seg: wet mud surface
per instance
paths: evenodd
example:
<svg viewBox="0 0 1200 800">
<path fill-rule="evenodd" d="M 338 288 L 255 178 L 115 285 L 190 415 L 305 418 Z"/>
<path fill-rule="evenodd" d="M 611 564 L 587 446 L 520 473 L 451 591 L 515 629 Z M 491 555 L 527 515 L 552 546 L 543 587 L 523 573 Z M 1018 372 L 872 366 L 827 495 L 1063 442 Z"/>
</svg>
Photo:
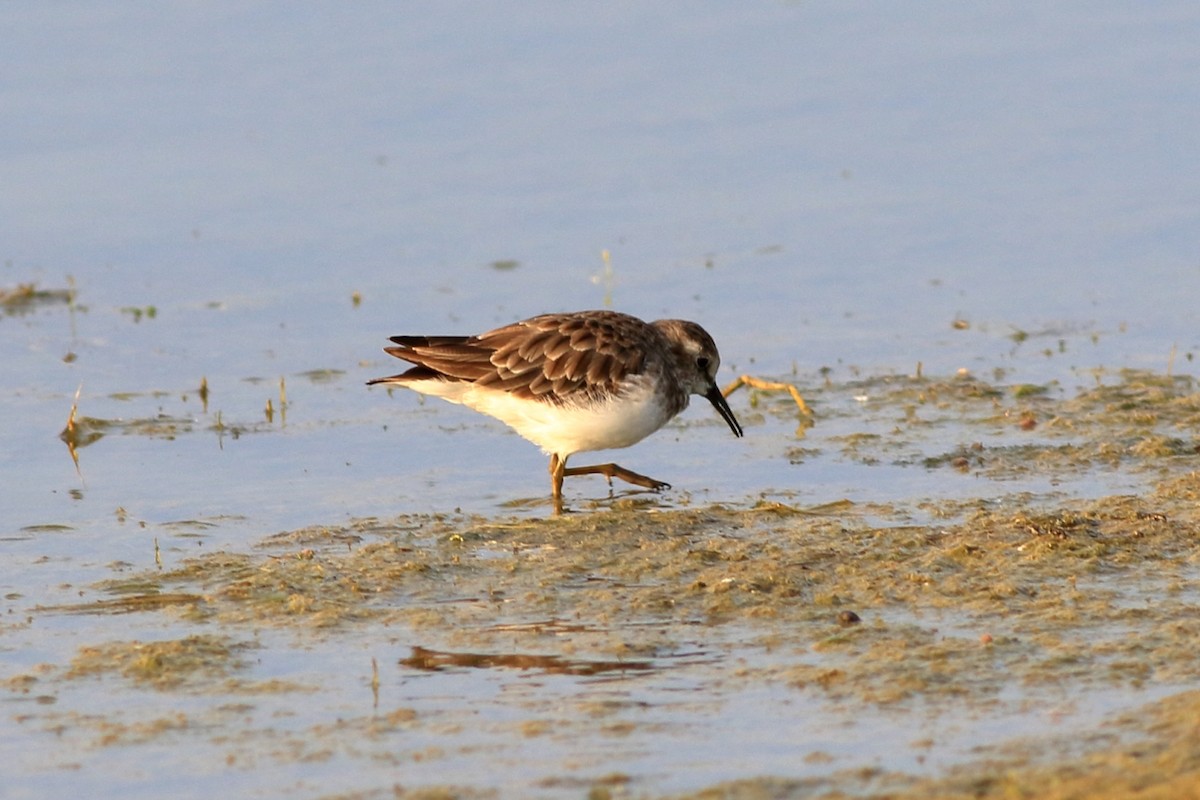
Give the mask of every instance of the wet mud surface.
<svg viewBox="0 0 1200 800">
<path fill-rule="evenodd" d="M 896 502 L 835 501 L 811 507 L 767 496 L 738 504 L 674 505 L 656 494 L 618 493 L 608 500 L 580 501 L 562 516 L 403 515 L 313 526 L 261 537 L 245 547 L 173 558 L 153 570 L 114 563 L 111 578 L 79 592 L 78 601 L 8 612 L 6 628 L 84 624 L 73 658 L 2 675 L 12 716 L 58 770 L 106 754 L 200 749 L 217 761 L 211 774 L 277 770 L 283 785 L 314 796 L 381 797 L 585 796 L 590 797 L 1055 797 L 1190 796 L 1200 790 L 1200 659 L 1200 504 L 1196 427 L 1200 399 L 1191 378 L 1129 372 L 1099 376 L 1092 388 L 1004 386 L 961 375 L 943 380 L 890 376 L 813 388 L 804 393 L 827 437 L 800 431 L 790 458 L 801 465 L 830 458 L 903 467 L 977 486 L 980 492 Z M 795 416 L 787 393 L 758 393 L 738 406 L 751 426 L 758 416 Z M 343 785 L 326 777 L 290 785 L 292 767 L 314 764 L 358 778 Z M 1062 488 L 1115 478 L 1140 490 L 1091 496 Z M 1003 489 L 1030 474 L 1053 478 L 1043 494 Z M 79 687 L 101 688 L 121 701 L 107 709 Z M 861 430 L 839 434 L 839 414 Z"/>
</svg>

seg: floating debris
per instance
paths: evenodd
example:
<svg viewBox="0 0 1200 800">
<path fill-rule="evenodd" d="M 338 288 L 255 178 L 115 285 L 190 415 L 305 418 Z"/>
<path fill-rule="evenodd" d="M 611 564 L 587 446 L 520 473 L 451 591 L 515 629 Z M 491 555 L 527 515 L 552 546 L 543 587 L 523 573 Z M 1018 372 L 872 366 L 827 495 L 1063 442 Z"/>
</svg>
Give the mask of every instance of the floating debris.
<svg viewBox="0 0 1200 800">
<path fill-rule="evenodd" d="M 11 288 L 0 287 L 0 310 L 7 315 L 14 315 L 27 313 L 40 306 L 60 304 L 72 304 L 74 300 L 74 293 L 72 289 L 39 289 L 36 283 L 21 283 Z"/>
</svg>

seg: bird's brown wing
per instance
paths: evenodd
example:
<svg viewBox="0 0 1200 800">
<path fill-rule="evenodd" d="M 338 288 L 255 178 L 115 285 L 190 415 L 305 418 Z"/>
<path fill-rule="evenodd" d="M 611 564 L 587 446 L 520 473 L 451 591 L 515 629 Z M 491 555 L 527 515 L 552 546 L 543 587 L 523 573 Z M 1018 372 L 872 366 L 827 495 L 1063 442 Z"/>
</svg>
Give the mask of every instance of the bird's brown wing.
<svg viewBox="0 0 1200 800">
<path fill-rule="evenodd" d="M 473 382 L 492 368 L 489 359 L 491 351 L 478 346 L 477 337 L 457 336 L 394 336 L 389 339 L 398 346 L 384 348 L 385 352 L 415 365 L 403 373 L 370 380 L 367 385 L 383 383 L 403 384 L 423 380 L 440 380 Z"/>
<path fill-rule="evenodd" d="M 471 382 L 482 387 L 509 392 L 516 396 L 561 404 L 587 401 L 616 390 L 625 377 L 642 372 L 645 357 L 637 337 L 660 334 L 638 319 L 614 312 L 595 311 L 573 314 L 548 314 L 508 325 L 477 336 L 465 337 L 396 336 L 390 339 L 399 346 L 386 348 L 387 353 L 419 365 L 398 377 L 405 380 L 438 378 Z"/>
<path fill-rule="evenodd" d="M 492 331 L 479 337 L 479 343 L 493 349 L 490 360 L 494 370 L 477 381 L 478 385 L 510 392 L 516 396 L 558 403 L 586 402 L 615 391 L 628 376 L 642 372 L 645 354 L 636 346 L 637 327 L 649 328 L 640 320 L 616 312 L 594 311 L 571 314 L 547 314 Z"/>
</svg>

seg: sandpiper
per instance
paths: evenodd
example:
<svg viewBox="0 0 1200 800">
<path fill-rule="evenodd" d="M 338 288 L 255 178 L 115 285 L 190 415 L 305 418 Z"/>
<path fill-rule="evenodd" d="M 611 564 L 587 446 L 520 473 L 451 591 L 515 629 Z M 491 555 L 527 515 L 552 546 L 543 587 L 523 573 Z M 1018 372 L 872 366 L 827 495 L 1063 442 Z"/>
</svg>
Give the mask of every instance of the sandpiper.
<svg viewBox="0 0 1200 800">
<path fill-rule="evenodd" d="M 687 407 L 692 393 L 706 397 L 739 438 L 744 433 L 715 382 L 720 360 L 714 340 L 698 323 L 681 320 L 660 320 L 649 323 L 622 313 L 598 310 L 541 315 L 474 336 L 393 336 L 385 352 L 416 365 L 401 374 L 370 380 L 368 384 L 395 384 L 461 404 L 500 420 L 549 455 L 552 496 L 556 509 L 561 509 L 562 481 L 567 475 L 600 474 L 654 490 L 669 489 L 669 484 L 623 468 L 613 463 L 567 468 L 567 459 L 575 453 L 629 447 L 657 430 Z"/>
</svg>

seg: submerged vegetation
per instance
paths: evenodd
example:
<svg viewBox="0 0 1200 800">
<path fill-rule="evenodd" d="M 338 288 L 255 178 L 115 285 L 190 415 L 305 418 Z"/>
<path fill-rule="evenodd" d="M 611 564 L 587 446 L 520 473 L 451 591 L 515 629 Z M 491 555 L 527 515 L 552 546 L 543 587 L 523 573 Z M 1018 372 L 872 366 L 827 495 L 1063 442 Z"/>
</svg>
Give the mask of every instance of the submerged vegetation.
<svg viewBox="0 0 1200 800">
<path fill-rule="evenodd" d="M 668 706 L 605 705 L 591 681 L 631 681 L 634 688 L 686 679 L 708 703 L 762 686 L 815 705 L 823 713 L 869 719 L 916 713 L 930 719 L 1030 714 L 1046 696 L 1122 697 L 1101 736 L 1005 737 L 940 770 L 841 769 L 845 756 L 817 748 L 806 755 L 804 774 L 746 776 L 683 796 L 1119 797 L 1135 789 L 1163 797 L 1200 791 L 1200 744 L 1194 734 L 1200 678 L 1200 541 L 1200 394 L 1192 378 L 1123 370 L 1074 393 L 1057 384 L 1005 386 L 972 377 L 883 376 L 812 387 L 801 398 L 781 384 L 759 382 L 746 413 L 750 425 L 768 415 L 802 420 L 792 463 L 844 462 L 926 471 L 976 488 L 899 502 L 838 501 L 810 507 L 779 493 L 738 503 L 672 507 L 655 495 L 619 494 L 555 518 L 453 514 L 367 518 L 264 535 L 248 546 L 180 557 L 146 571 L 122 566 L 71 603 L 31 610 L 31 620 L 66 614 L 131 620 L 137 636 L 80 643 L 73 659 L 3 676 L 10 695 L 42 698 L 25 723 L 48 731 L 69 724 L 95 747 L 156 741 L 240 743 L 231 760 L 303 761 L 318 753 L 435 764 L 453 754 L 436 748 L 404 749 L 424 737 L 445 741 L 447 724 L 405 705 L 387 708 L 388 693 L 418 676 L 500 673 L 575 683 L 556 689 L 625 742 L 652 742 L 694 719 Z M 255 666 L 279 651 L 280 636 L 309 649 L 372 639 L 389 643 L 352 678 L 382 711 L 297 728 L 229 711 L 247 698 L 306 696 L 320 690 L 311 679 L 282 677 Z M 133 719 L 80 717 L 57 703 L 87 679 L 121 692 L 211 698 L 202 711 Z M 82 417 L 74 405 L 62 436 L 73 452 L 109 433 L 169 438 L 209 428 L 192 417 L 166 415 L 120 421 Z M 588 731 L 518 706 L 484 735 L 449 726 L 468 748 L 586 735 Z M 583 783 L 590 796 L 654 796 L 643 776 L 608 772 Z M 447 796 L 471 796 L 481 790 L 447 784 L 428 787 Z M 340 379 L 333 370 L 304 375 L 314 383 Z M 204 379 L 199 399 L 215 402 Z"/>
<path fill-rule="evenodd" d="M 0 286 L 0 310 L 5 315 L 16 315 L 30 312 L 39 306 L 61 304 L 70 304 L 74 302 L 74 287 L 65 289 L 47 289 L 39 288 L 36 282 L 29 282 L 6 288 Z"/>
</svg>

